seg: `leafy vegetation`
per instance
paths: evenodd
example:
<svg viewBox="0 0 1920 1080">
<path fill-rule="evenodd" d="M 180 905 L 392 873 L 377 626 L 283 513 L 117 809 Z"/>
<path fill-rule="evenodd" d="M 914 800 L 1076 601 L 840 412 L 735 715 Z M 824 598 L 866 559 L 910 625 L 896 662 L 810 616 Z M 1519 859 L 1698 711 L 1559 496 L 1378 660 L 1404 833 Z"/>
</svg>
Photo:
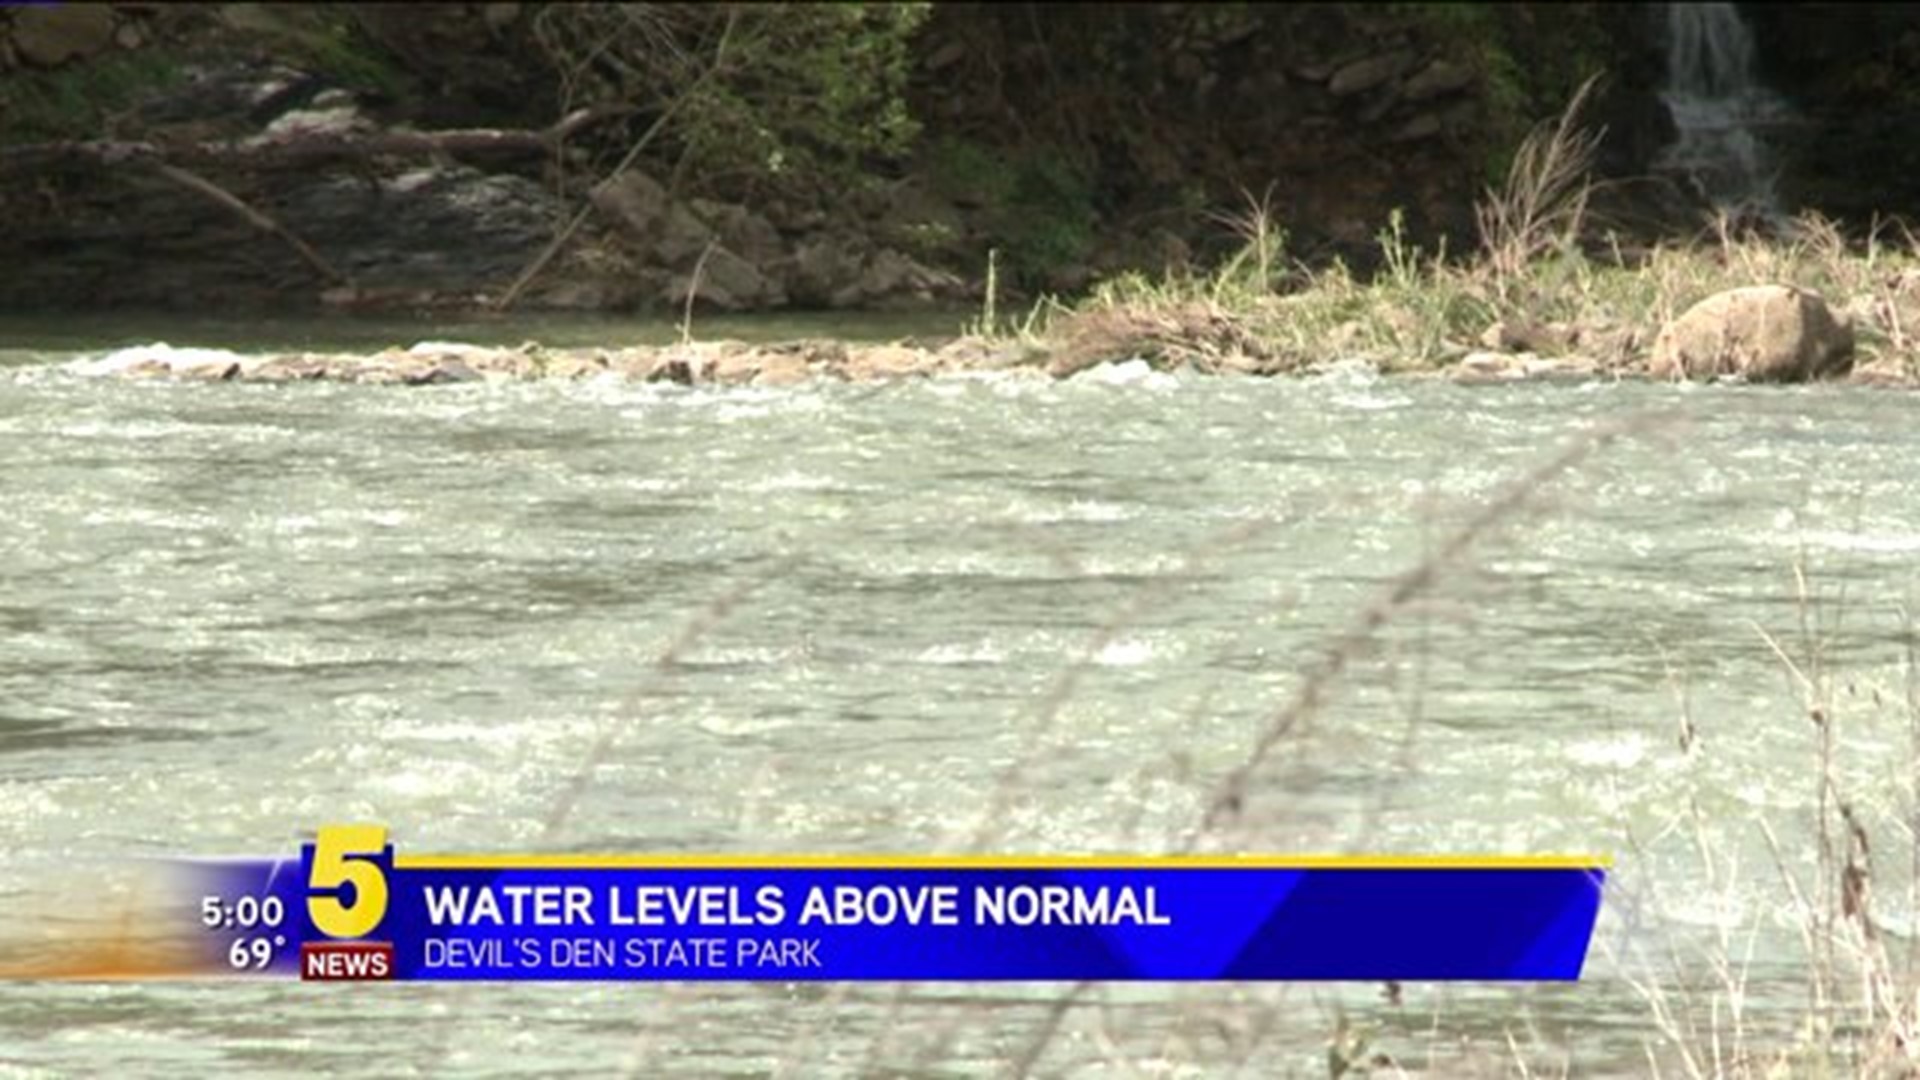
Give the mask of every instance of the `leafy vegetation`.
<svg viewBox="0 0 1920 1080">
<path fill-rule="evenodd" d="M 1093 249 L 1096 219 L 1091 183 L 1071 165 L 1058 158 L 1037 155 L 1021 163 L 1015 172 L 1011 192 L 994 218 L 1010 268 L 1019 284 L 1029 288 L 1045 287 L 1060 270 L 1082 264 Z"/>
<path fill-rule="evenodd" d="M 370 91 L 388 97 L 402 97 L 416 90 L 412 79 L 403 65 L 367 37 L 353 19 L 336 11 L 325 11 L 311 28 L 293 35 L 295 49 L 304 55 L 315 71 L 350 89 Z"/>
<path fill-rule="evenodd" d="M 927 14 L 927 3 L 863 5 L 732 5 L 622 4 L 554 5 L 542 8 L 535 19 L 535 37 L 560 78 L 563 111 L 584 107 L 631 108 L 640 127 L 660 123 L 660 154 L 673 162 L 676 177 L 698 176 L 706 187 L 778 187 L 799 182 L 857 182 L 875 162 L 899 159 L 919 132 L 901 93 L 907 74 L 910 39 Z"/>
<path fill-rule="evenodd" d="M 1000 151 L 978 142 L 943 135 L 921 152 L 920 161 L 936 191 L 950 201 L 980 208 L 989 247 L 1005 255 L 1005 268 L 1013 284 L 1024 290 L 1045 291 L 1064 270 L 1082 265 L 1096 246 L 1098 220 L 1095 186 L 1081 168 L 1063 156 L 1043 148 Z"/>
<path fill-rule="evenodd" d="M 178 56 L 158 48 L 107 54 L 84 66 L 72 66 L 46 71 L 30 69 L 15 72 L 0 82 L 0 114 L 6 121 L 0 128 L 0 142 L 12 144 L 63 139 L 89 139 L 112 135 L 125 117 L 145 95 L 177 83 L 182 76 Z"/>
</svg>

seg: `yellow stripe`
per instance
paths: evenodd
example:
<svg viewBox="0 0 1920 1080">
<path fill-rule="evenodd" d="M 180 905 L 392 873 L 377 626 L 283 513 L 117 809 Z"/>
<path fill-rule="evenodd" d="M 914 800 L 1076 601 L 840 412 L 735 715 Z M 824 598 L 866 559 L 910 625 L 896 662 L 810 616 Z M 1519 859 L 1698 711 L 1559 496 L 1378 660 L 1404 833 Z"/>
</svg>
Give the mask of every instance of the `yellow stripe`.
<svg viewBox="0 0 1920 1080">
<path fill-rule="evenodd" d="M 633 869 L 737 869 L 986 870 L 990 869 L 1069 870 L 1233 869 L 1610 869 L 1611 857 L 1586 855 L 1256 855 L 1252 856 L 1200 855 L 1125 856 L 1111 855 L 1051 855 L 681 854 L 616 855 L 608 854 L 395 854 L 394 867 L 404 870 Z"/>
</svg>

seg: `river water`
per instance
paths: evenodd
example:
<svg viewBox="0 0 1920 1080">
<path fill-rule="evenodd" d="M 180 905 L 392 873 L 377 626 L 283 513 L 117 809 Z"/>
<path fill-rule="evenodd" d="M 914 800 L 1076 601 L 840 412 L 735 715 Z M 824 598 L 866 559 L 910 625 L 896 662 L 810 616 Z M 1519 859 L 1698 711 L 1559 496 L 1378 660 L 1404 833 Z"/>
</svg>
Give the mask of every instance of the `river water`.
<svg viewBox="0 0 1920 1080">
<path fill-rule="evenodd" d="M 1890 942 L 1911 941 L 1915 730 L 1905 660 L 1920 533 L 1920 430 L 1905 392 L 1617 384 L 1468 387 L 1355 372 L 1270 381 L 1100 371 L 1063 383 L 999 377 L 769 390 L 585 383 L 392 387 L 179 384 L 82 378 L 59 365 L 133 339 L 247 348 L 484 336 L 565 340 L 567 327 L 510 325 L 464 334 L 410 324 L 181 325 L 130 339 L 110 326 L 9 326 L 0 399 L 0 907 L 56 912 L 75 868 L 152 855 L 287 854 L 321 822 L 385 821 L 405 851 L 1146 852 L 1189 842 L 1207 799 L 1357 616 L 1531 470 L 1600 429 L 1625 433 L 1545 483 L 1347 658 L 1346 670 L 1257 772 L 1242 820 L 1197 839 L 1207 850 L 1607 854 L 1615 866 L 1587 979 L 1574 987 L 1408 987 L 1396 1006 L 1375 987 L 1128 986 L 1096 989 L 1042 1041 L 1055 986 L 354 986 L 242 983 L 0 984 L 0 1076 L 170 1070 L 239 1075 L 297 1069 L 345 1075 L 999 1073 L 1038 1044 L 1038 1075 L 1326 1075 L 1326 1039 L 1349 1022 L 1405 1068 L 1441 1075 L 1531 1067 L 1630 1076 L 1682 1052 L 1656 1024 L 1656 1003 L 1706 1033 L 1723 957 L 1746 992 L 1739 1030 L 1766 1054 L 1787 1052 L 1814 981 L 1786 876 L 1815 893 L 1821 740 L 1793 671 L 1814 679 L 1834 722 L 1829 772 L 1874 841 L 1875 911 Z"/>
</svg>

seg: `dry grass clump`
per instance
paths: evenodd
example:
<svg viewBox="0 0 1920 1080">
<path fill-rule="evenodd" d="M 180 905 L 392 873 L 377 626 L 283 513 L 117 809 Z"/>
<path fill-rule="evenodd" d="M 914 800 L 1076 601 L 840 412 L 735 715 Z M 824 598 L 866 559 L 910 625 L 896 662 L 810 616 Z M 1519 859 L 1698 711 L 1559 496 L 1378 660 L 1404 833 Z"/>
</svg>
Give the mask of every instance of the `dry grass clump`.
<svg viewBox="0 0 1920 1080">
<path fill-rule="evenodd" d="M 1597 83 L 1597 75 L 1581 85 L 1558 119 L 1531 132 L 1517 148 L 1500 192 L 1492 192 L 1476 206 L 1476 220 L 1482 241 L 1482 274 L 1504 302 L 1509 287 L 1523 283 L 1530 268 L 1547 256 L 1564 256 L 1576 250 L 1585 228 L 1587 209 L 1593 193 L 1592 170 L 1600 134 L 1580 126 L 1577 119 Z"/>
<path fill-rule="evenodd" d="M 1173 272 L 1156 281 L 1130 274 L 1105 283 L 1071 310 L 1049 302 L 1026 330 L 1067 371 L 1136 355 L 1161 365 L 1269 374 L 1353 359 L 1386 371 L 1443 369 L 1478 351 L 1564 358 L 1586 371 L 1638 374 L 1660 327 L 1713 292 L 1762 283 L 1790 283 L 1819 293 L 1855 326 L 1862 379 L 1920 383 L 1920 244 L 1902 227 L 1895 243 L 1879 224 L 1861 241 L 1850 241 L 1834 223 L 1811 213 L 1777 224 L 1766 235 L 1722 214 L 1690 239 L 1637 248 L 1611 233 L 1597 235 L 1589 207 L 1597 188 L 1590 174 L 1599 135 L 1577 122 L 1593 88 L 1589 82 L 1558 119 L 1537 129 L 1518 148 L 1507 178 L 1476 207 L 1481 248 L 1464 261 L 1410 243 L 1397 210 L 1378 235 L 1380 269 L 1364 281 L 1341 263 L 1311 268 L 1286 255 L 1286 231 L 1266 199 L 1249 198 L 1246 210 L 1218 218 L 1240 238 L 1239 251 L 1211 273 Z"/>
</svg>

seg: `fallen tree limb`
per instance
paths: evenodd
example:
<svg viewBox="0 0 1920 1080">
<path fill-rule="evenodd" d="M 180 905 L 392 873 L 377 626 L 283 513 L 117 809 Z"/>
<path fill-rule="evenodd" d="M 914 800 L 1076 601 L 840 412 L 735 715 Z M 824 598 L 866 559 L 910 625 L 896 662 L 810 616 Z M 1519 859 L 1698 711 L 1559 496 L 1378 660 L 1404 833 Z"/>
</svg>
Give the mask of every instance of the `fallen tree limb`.
<svg viewBox="0 0 1920 1080">
<path fill-rule="evenodd" d="M 325 280 L 352 288 L 355 283 L 294 232 L 198 170 L 308 169 L 329 164 L 363 162 L 373 157 L 434 157 L 511 159 L 555 152 L 568 137 L 591 125 L 632 111 L 624 106 L 576 110 L 544 130 L 457 129 L 434 132 L 393 131 L 362 135 L 319 133 L 215 142 L 170 143 L 114 140 L 59 141 L 0 148 L 0 175 L 74 167 L 117 172 L 130 168 L 142 169 L 215 202 L 259 230 L 277 235 Z"/>
<path fill-rule="evenodd" d="M 153 161 L 152 166 L 159 175 L 181 186 L 200 194 L 233 212 L 258 229 L 277 235 L 323 276 L 339 284 L 353 287 L 353 281 L 334 267 L 302 239 L 268 215 L 256 209 L 230 192 L 193 172 L 159 161 Z"/>
</svg>

